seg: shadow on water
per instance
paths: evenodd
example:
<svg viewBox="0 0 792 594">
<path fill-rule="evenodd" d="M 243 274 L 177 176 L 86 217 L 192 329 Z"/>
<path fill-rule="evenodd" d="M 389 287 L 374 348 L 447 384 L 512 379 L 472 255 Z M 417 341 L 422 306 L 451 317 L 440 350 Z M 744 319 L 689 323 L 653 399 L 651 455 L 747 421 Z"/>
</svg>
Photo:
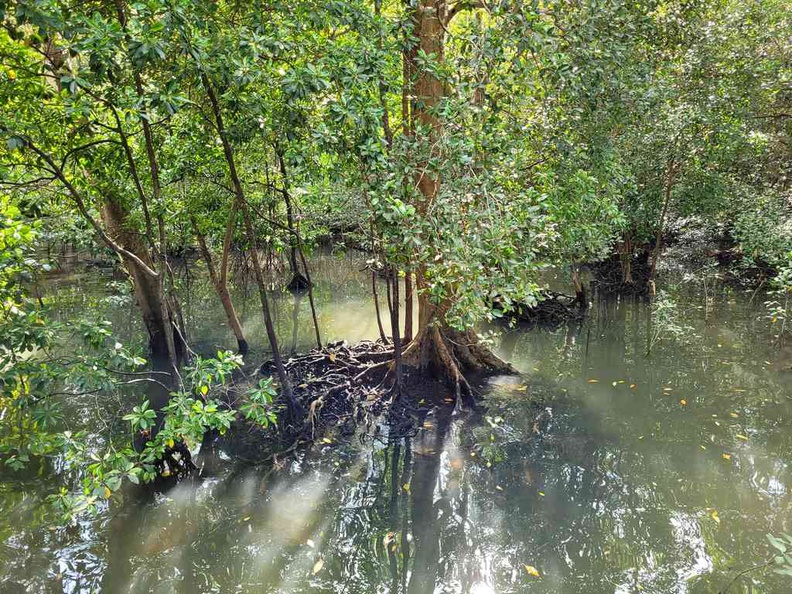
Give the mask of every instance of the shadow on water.
<svg viewBox="0 0 792 594">
<path fill-rule="evenodd" d="M 272 592 L 428 594 L 432 592 L 489 593 L 717 593 L 739 570 L 763 562 L 769 552 L 764 533 L 792 532 L 791 447 L 788 353 L 778 348 L 751 296 L 723 287 L 708 304 L 695 290 L 680 295 L 671 321 L 686 332 L 660 334 L 647 357 L 647 344 L 660 328 L 645 300 L 636 299 L 600 301 L 582 325 L 549 331 L 498 330 L 497 349 L 524 374 L 515 378 L 495 378 L 484 388 L 487 410 L 480 416 L 454 415 L 448 406 L 426 411 L 414 436 L 396 436 L 384 425 L 378 433 L 344 440 L 333 435 L 275 468 L 236 467 L 221 451 L 205 461 L 200 476 L 163 493 L 126 491 L 96 519 L 70 528 L 49 528 L 37 497 L 56 488 L 46 473 L 0 483 L 0 562 L 5 583 L 37 592 Z M 368 292 L 370 279 L 357 260 L 319 259 L 314 277 L 320 325 L 325 340 L 376 338 L 378 333 Z M 184 309 L 203 353 L 227 342 L 221 313 L 196 274 Z M 276 298 L 278 334 L 291 349 L 311 348 L 312 334 L 309 308 L 289 294 Z M 64 296 L 63 315 L 90 306 L 118 320 L 120 328 L 135 334 L 128 307 L 84 291 Z M 757 572 L 740 579 L 729 592 L 787 592 L 790 582 L 769 572 Z M 240 292 L 240 310 L 247 334 L 260 337 L 255 307 L 247 307 Z M 98 422 L 117 402 L 93 410 L 89 401 L 74 411 Z M 141 397 L 140 391 L 124 395 L 132 401 Z"/>
</svg>

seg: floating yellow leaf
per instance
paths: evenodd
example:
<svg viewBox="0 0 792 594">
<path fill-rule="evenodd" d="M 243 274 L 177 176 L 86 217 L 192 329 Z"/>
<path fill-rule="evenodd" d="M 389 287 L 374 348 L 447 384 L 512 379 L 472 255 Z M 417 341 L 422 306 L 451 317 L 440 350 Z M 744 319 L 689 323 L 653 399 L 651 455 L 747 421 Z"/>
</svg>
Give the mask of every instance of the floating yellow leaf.
<svg viewBox="0 0 792 594">
<path fill-rule="evenodd" d="M 634 384 L 630 384 L 630 389 L 635 389 L 637 385 L 633 383 Z"/>
<path fill-rule="evenodd" d="M 541 577 L 541 575 L 538 570 L 534 567 L 530 565 L 525 564 L 524 566 L 528 574 L 534 577 Z"/>
<path fill-rule="evenodd" d="M 711 514 L 710 514 L 712 519 L 714 520 L 718 523 L 720 523 L 720 519 L 717 510 L 713 510 Z"/>
<path fill-rule="evenodd" d="M 588 379 L 587 382 L 588 383 L 590 384 L 599 383 L 599 380 L 597 379 Z"/>
<path fill-rule="evenodd" d="M 706 450 L 706 446 L 705 446 L 702 444 L 700 444 L 700 448 L 703 450 Z"/>
<path fill-rule="evenodd" d="M 328 438 L 329 437 L 324 437 L 322 440 L 323 443 L 329 444 L 333 443 L 332 439 Z"/>
<path fill-rule="evenodd" d="M 731 459 L 731 454 L 727 453 L 723 453 L 722 456 L 724 459 L 729 460 Z"/>
<path fill-rule="evenodd" d="M 672 391 L 672 388 L 670 387 L 665 387 L 664 386 L 663 391 L 666 392 Z"/>
<path fill-rule="evenodd" d="M 247 517 L 243 517 L 242 520 L 244 522 L 246 522 L 250 520 L 251 516 L 245 516 Z"/>
<path fill-rule="evenodd" d="M 545 495 L 545 493 L 541 491 L 538 492 L 539 496 L 544 497 Z"/>
<path fill-rule="evenodd" d="M 312 574 L 315 575 L 323 568 L 324 563 L 323 559 L 319 559 L 314 565 L 312 570 Z"/>
<path fill-rule="evenodd" d="M 408 483 L 404 483 L 402 486 L 402 488 L 405 492 L 409 494 L 410 492 L 410 484 Z"/>
<path fill-rule="evenodd" d="M 732 412 L 731 411 L 730 416 L 733 418 L 738 418 L 739 416 L 739 414 Z"/>
<path fill-rule="evenodd" d="M 500 485 L 496 485 L 495 488 L 495 489 L 499 491 L 503 491 L 503 489 Z"/>
<path fill-rule="evenodd" d="M 746 441 L 748 440 L 748 437 L 742 434 L 738 434 L 735 436 L 739 439 Z"/>
<path fill-rule="evenodd" d="M 680 402 L 680 404 L 684 406 L 687 405 L 687 401 L 685 399 L 681 399 Z"/>
<path fill-rule="evenodd" d="M 624 380 L 618 380 L 617 384 L 618 383 L 619 384 L 623 384 L 627 382 Z"/>
<path fill-rule="evenodd" d="M 522 392 L 527 391 L 527 385 L 521 385 L 516 387 L 516 391 L 520 391 Z"/>
</svg>

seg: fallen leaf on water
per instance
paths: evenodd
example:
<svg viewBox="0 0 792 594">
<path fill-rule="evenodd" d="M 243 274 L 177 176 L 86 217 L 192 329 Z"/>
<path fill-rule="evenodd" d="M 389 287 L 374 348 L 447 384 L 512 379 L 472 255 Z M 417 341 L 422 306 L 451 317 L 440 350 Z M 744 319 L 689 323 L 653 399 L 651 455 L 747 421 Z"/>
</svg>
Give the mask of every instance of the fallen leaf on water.
<svg viewBox="0 0 792 594">
<path fill-rule="evenodd" d="M 503 491 L 503 489 L 500 485 L 496 485 L 495 488 L 495 489 L 499 491 Z"/>
<path fill-rule="evenodd" d="M 520 391 L 522 392 L 527 391 L 527 385 L 521 385 L 517 387 L 516 386 L 516 391 Z"/>
<path fill-rule="evenodd" d="M 410 484 L 408 483 L 404 483 L 402 487 L 402 488 L 405 492 L 409 494 L 410 492 Z"/>
<path fill-rule="evenodd" d="M 247 516 L 242 518 L 242 521 L 245 522 L 249 521 L 251 518 L 251 516 Z"/>
<path fill-rule="evenodd" d="M 323 559 L 319 559 L 314 565 L 312 570 L 312 574 L 315 575 L 323 568 L 324 563 Z"/>
<path fill-rule="evenodd" d="M 634 384 L 630 384 L 630 389 L 634 389 L 636 388 L 636 384 L 632 383 Z"/>
<path fill-rule="evenodd" d="M 597 379 L 588 379 L 587 382 L 588 383 L 592 384 L 597 383 L 599 383 L 599 380 Z"/>
<path fill-rule="evenodd" d="M 618 383 L 619 384 L 623 384 L 627 382 L 624 380 L 618 380 L 617 384 Z"/>
<path fill-rule="evenodd" d="M 739 416 L 739 414 L 732 412 L 731 411 L 730 416 L 733 418 L 738 418 Z"/>
<path fill-rule="evenodd" d="M 616 387 L 617 386 L 617 382 L 615 381 L 613 381 L 612 384 L 613 387 Z"/>
<path fill-rule="evenodd" d="M 544 497 L 545 495 L 545 493 L 541 491 L 538 492 L 539 496 Z"/>
<path fill-rule="evenodd" d="M 746 441 L 748 441 L 748 437 L 742 434 L 738 434 L 735 436 L 739 439 Z"/>
<path fill-rule="evenodd" d="M 536 577 L 541 577 L 541 575 L 538 570 L 534 567 L 526 564 L 524 566 L 529 575 Z"/>
<path fill-rule="evenodd" d="M 731 454 L 727 453 L 723 453 L 722 456 L 724 459 L 729 460 L 731 459 Z"/>
<path fill-rule="evenodd" d="M 681 399 L 680 402 L 680 404 L 684 406 L 687 405 L 687 401 L 685 399 Z"/>
<path fill-rule="evenodd" d="M 667 392 L 672 391 L 672 388 L 670 387 L 665 387 L 664 386 L 663 391 Z"/>
<path fill-rule="evenodd" d="M 323 443 L 329 444 L 333 443 L 332 439 L 328 438 L 329 437 L 324 437 L 322 440 Z"/>
<path fill-rule="evenodd" d="M 713 520 L 714 520 L 718 523 L 720 523 L 720 519 L 717 510 L 713 510 L 711 514 L 710 514 Z"/>
<path fill-rule="evenodd" d="M 702 444 L 701 443 L 700 447 L 702 450 L 706 450 L 706 446 L 705 446 Z"/>
</svg>

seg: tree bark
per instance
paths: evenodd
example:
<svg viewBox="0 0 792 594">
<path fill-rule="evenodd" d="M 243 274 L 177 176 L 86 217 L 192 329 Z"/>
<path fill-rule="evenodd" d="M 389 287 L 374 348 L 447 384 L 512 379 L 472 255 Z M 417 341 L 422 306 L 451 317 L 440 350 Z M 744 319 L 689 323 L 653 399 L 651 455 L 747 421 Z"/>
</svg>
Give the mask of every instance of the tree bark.
<svg viewBox="0 0 792 594">
<path fill-rule="evenodd" d="M 586 309 L 588 306 L 588 301 L 585 288 L 580 278 L 580 272 L 577 263 L 571 261 L 570 266 L 571 279 L 574 287 L 576 298 L 576 302 L 581 309 Z"/>
<path fill-rule="evenodd" d="M 651 294 L 655 294 L 655 281 L 657 265 L 662 248 L 662 237 L 666 219 L 679 166 L 678 162 L 671 157 L 668 162 L 664 187 L 664 201 L 658 226 L 655 239 L 655 245 L 653 250 L 649 278 Z"/>
<path fill-rule="evenodd" d="M 464 405 L 475 406 L 474 392 L 465 377 L 465 372 L 488 371 L 510 373 L 515 370 L 481 344 L 474 331 L 452 329 L 445 320 L 450 303 L 437 304 L 430 302 L 426 285 L 426 269 L 420 265 L 415 272 L 418 301 L 418 328 L 414 339 L 404 354 L 404 364 L 417 368 L 420 374 L 437 376 L 451 388 Z M 442 124 L 434 111 L 444 96 L 444 87 L 431 68 L 419 67 L 413 56 L 420 52 L 439 62 L 443 62 L 446 25 L 450 16 L 446 0 L 420 0 L 411 17 L 414 29 L 413 34 L 419 40 L 414 54 L 408 53 L 408 71 L 415 71 L 415 99 L 412 109 L 412 120 L 416 128 L 416 134 L 428 139 L 430 146 L 437 147 L 436 141 L 443 133 Z M 417 186 L 421 195 L 415 207 L 420 216 L 426 216 L 440 188 L 441 180 L 439 174 L 430 170 L 426 157 L 418 166 Z"/>
<path fill-rule="evenodd" d="M 266 293 L 266 285 L 259 261 L 256 246 L 256 237 L 243 187 L 237 171 L 233 149 L 226 135 L 220 106 L 208 76 L 202 72 L 200 78 L 211 103 L 217 129 L 219 135 L 233 188 L 236 202 L 242 210 L 249 247 L 251 251 L 254 273 L 258 289 L 266 331 L 273 355 L 273 360 L 281 387 L 281 392 L 288 405 L 290 418 L 295 422 L 302 417 L 302 409 L 294 394 L 282 359 Z"/>
<path fill-rule="evenodd" d="M 135 259 L 127 258 L 122 254 L 122 260 L 132 279 L 137 302 L 140 309 L 143 321 L 149 335 L 149 350 L 153 367 L 172 371 L 180 364 L 186 352 L 186 346 L 182 339 L 182 334 L 175 331 L 172 312 L 161 291 L 161 277 L 165 274 L 161 269 L 157 277 L 150 275 Z M 153 267 L 152 259 L 141 238 L 130 226 L 131 214 L 121 201 L 111 196 L 105 196 L 101 211 L 101 215 L 109 235 L 127 250 L 132 253 L 149 268 Z"/>
<path fill-rule="evenodd" d="M 230 241 L 224 243 L 221 261 L 221 273 L 219 277 L 216 272 L 214 263 L 204 237 L 199 228 L 195 217 L 191 216 L 190 220 L 199 246 L 199 250 L 207 266 L 211 282 L 225 311 L 228 323 L 237 341 L 239 354 L 246 355 L 249 351 L 249 346 L 247 342 L 230 294 L 227 281 L 228 257 L 228 250 L 230 250 Z M 232 212 L 229 216 L 229 225 L 233 229 L 232 221 L 236 218 L 237 210 L 232 208 Z"/>
</svg>

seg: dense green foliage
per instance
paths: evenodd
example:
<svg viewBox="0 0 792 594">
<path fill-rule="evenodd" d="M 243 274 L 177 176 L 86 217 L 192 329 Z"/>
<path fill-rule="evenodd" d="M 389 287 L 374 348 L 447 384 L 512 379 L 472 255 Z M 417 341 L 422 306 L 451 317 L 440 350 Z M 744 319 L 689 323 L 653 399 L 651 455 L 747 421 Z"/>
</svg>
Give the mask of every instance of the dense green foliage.
<svg viewBox="0 0 792 594">
<path fill-rule="evenodd" d="M 142 449 L 94 443 L 83 431 L 66 433 L 58 420 L 58 396 L 112 392 L 121 372 L 142 373 L 143 360 L 117 343 L 103 322 L 54 323 L 35 296 L 35 279 L 48 263 L 35 248 L 37 232 L 60 244 L 83 244 L 125 265 L 150 336 L 150 347 L 176 369 L 188 356 L 169 256 L 200 241 L 220 260 L 218 294 L 222 294 L 231 249 L 271 255 L 314 246 L 318 237 L 347 230 L 383 264 L 415 279 L 422 310 L 430 304 L 449 326 L 462 331 L 495 316 L 493 298 L 504 307 L 536 303 L 542 271 L 552 265 L 570 268 L 576 284 L 581 265 L 608 257 L 659 248 L 672 221 L 691 220 L 733 242 L 749 264 L 763 264 L 773 277 L 770 318 L 786 327 L 792 289 L 791 157 L 792 61 L 790 14 L 785 0 L 523 2 L 512 0 L 465 2 L 322 0 L 239 2 L 200 0 L 95 1 L 19 0 L 0 3 L 0 179 L 2 183 L 0 383 L 0 455 L 7 466 L 20 467 L 33 456 L 65 451 L 75 461 L 93 458 L 76 503 L 63 493 L 71 510 L 117 489 L 123 480 L 152 480 L 166 449 L 181 441 L 193 446 L 207 430 L 226 430 L 236 418 L 269 427 L 274 421 L 272 383 L 259 384 L 237 412 L 212 397 L 242 360 L 224 352 L 209 361 L 195 357 L 180 377 L 174 370 L 164 406 L 142 404 L 124 411 L 134 432 L 153 433 Z M 414 26 L 434 6 L 444 14 L 432 40 Z M 433 41 L 438 52 L 421 49 Z"/>
</svg>

